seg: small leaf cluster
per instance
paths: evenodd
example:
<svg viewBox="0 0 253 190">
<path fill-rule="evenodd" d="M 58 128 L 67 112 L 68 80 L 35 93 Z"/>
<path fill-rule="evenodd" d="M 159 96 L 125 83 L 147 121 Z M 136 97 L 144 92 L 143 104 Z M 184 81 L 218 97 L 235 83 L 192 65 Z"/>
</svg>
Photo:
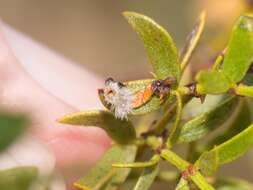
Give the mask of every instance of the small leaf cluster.
<svg viewBox="0 0 253 190">
<path fill-rule="evenodd" d="M 218 55 L 211 68 L 199 71 L 196 76 L 185 85 L 181 82 L 185 79 L 186 68 L 191 66 L 189 62 L 199 42 L 204 29 L 205 21 L 205 12 L 201 13 L 192 31 L 189 35 L 183 50 L 179 52 L 172 38 L 164 28 L 147 16 L 132 12 L 123 12 L 124 16 L 142 41 L 153 69 L 153 77 L 149 79 L 143 79 L 123 82 L 126 87 L 136 94 L 155 81 L 163 81 L 170 77 L 176 81 L 170 88 L 167 94 L 161 98 L 156 92 L 150 96 L 148 101 L 144 102 L 141 106 L 133 109 L 126 119 L 121 120 L 115 117 L 113 112 L 103 96 L 99 94 L 100 99 L 106 109 L 80 112 L 65 116 L 58 122 L 75 125 L 92 126 L 103 128 L 112 139 L 114 143 L 97 164 L 82 178 L 75 182 L 74 186 L 82 190 L 109 190 L 124 189 L 145 190 L 150 189 L 151 185 L 162 180 L 174 185 L 176 190 L 200 189 L 205 190 L 224 189 L 251 190 L 253 186 L 244 180 L 225 177 L 217 177 L 216 172 L 221 166 L 237 159 L 249 149 L 253 143 L 253 127 L 249 102 L 253 96 L 252 70 L 253 46 L 253 17 L 248 14 L 240 16 L 233 27 L 229 42 L 222 52 Z M 181 144 L 189 148 L 188 152 L 184 158 L 176 152 L 177 146 Z M 161 167 L 162 162 L 174 166 L 175 169 L 166 170 Z M 215 135 L 206 136 L 219 129 Z M 143 170 L 135 170 L 139 167 Z M 153 122 L 146 122 L 152 120 Z"/>
</svg>

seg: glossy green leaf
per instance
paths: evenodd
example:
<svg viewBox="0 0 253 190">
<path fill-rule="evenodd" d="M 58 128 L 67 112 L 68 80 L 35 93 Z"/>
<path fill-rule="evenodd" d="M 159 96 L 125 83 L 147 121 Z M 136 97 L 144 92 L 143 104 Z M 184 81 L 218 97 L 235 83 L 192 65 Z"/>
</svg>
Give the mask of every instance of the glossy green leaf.
<svg viewBox="0 0 253 190">
<path fill-rule="evenodd" d="M 136 135 L 135 130 L 133 126 L 130 121 L 117 119 L 114 116 L 111 112 L 102 110 L 97 110 L 93 111 L 79 112 L 64 116 L 64 117 L 57 120 L 61 123 L 75 125 L 90 126 L 94 126 L 103 128 L 112 139 L 118 143 L 119 143 L 123 144 L 128 143 L 135 139 Z"/>
<path fill-rule="evenodd" d="M 222 72 L 213 70 L 215 71 L 200 71 L 197 76 L 196 79 L 198 83 L 197 88 L 197 93 L 202 94 L 218 94 L 223 93 L 229 90 L 229 89 L 232 85 L 230 81 L 228 79 Z"/>
<path fill-rule="evenodd" d="M 13 168 L 5 170 L 1 170 L 0 173 L 0 189 L 3 190 L 28 190 L 32 183 L 37 179 L 38 175 L 38 171 L 36 167 L 16 167 L 18 168 Z"/>
<path fill-rule="evenodd" d="M 234 97 L 230 97 L 221 103 L 217 106 L 208 111 L 204 112 L 204 113 L 185 123 L 181 128 L 178 139 L 178 143 L 189 142 L 197 140 L 206 135 L 220 126 L 231 116 L 239 102 L 238 98 Z"/>
<path fill-rule="evenodd" d="M 204 10 L 200 15 L 198 19 L 197 23 L 189 35 L 187 40 L 186 44 L 183 49 L 180 58 L 181 56 L 181 67 L 183 71 L 189 62 L 192 56 L 193 52 L 195 49 L 199 41 L 203 31 L 205 23 L 206 13 Z"/>
<path fill-rule="evenodd" d="M 252 17 L 248 16 L 241 16 L 235 25 L 229 43 L 227 52 L 225 56 L 223 64 L 220 71 L 212 70 L 214 71 L 201 71 L 197 76 L 196 80 L 198 81 L 197 92 L 200 94 L 217 94 L 222 93 L 228 91 L 232 87 L 238 82 L 242 80 L 246 73 L 251 63 L 253 55 L 253 34 Z"/>
<path fill-rule="evenodd" d="M 190 190 L 190 188 L 188 184 L 188 181 L 183 178 L 182 177 L 177 185 L 175 190 Z"/>
<path fill-rule="evenodd" d="M 246 101 L 240 100 L 242 101 L 239 106 L 239 109 L 235 112 L 238 112 L 235 117 L 235 119 L 230 122 L 229 127 L 229 128 L 225 130 L 222 134 L 214 138 L 214 139 L 207 143 L 207 144 L 204 149 L 209 149 L 224 142 L 228 140 L 242 131 L 250 125 L 252 120 L 251 118 L 251 114 L 249 106 Z M 201 159 L 201 163 L 198 163 L 200 166 L 202 173 L 207 174 L 205 175 L 210 175 L 214 174 L 215 171 L 219 165 L 219 163 L 218 162 L 218 166 L 216 162 L 218 159 L 218 155 L 212 152 L 210 153 L 205 153 L 204 152 L 203 157 L 207 157 Z M 204 163 L 205 164 L 207 165 L 205 167 Z M 206 172 L 210 171 L 209 172 L 209 173 Z"/>
<path fill-rule="evenodd" d="M 246 73 L 251 63 L 253 55 L 253 28 L 252 17 L 248 16 L 241 16 L 236 23 L 233 29 L 232 36 L 231 36 L 227 51 L 224 58 L 224 62 L 222 66 L 222 72 L 229 78 L 231 82 L 236 83 L 242 80 Z"/>
<path fill-rule="evenodd" d="M 161 105 L 161 100 L 156 96 L 152 96 L 148 102 L 141 106 L 137 108 L 132 111 L 131 115 L 141 115 L 149 113 L 158 109 Z M 147 85 L 148 85 L 154 80 L 150 79 L 147 79 L 143 80 L 138 80 L 126 82 L 124 83 L 133 93 L 137 93 L 137 92 L 145 89 Z M 106 103 L 102 94 L 99 94 L 100 99 L 103 105 L 108 109 L 110 109 L 110 106 Z"/>
<path fill-rule="evenodd" d="M 98 190 L 104 187 L 109 189 L 112 188 L 113 190 L 113 186 L 117 185 L 123 182 L 129 173 L 131 169 L 116 169 L 111 166 L 114 163 L 119 161 L 124 162 L 129 162 L 134 161 L 137 149 L 135 145 L 115 145 L 107 151 L 100 161 L 98 161 L 95 167 L 91 169 L 91 170 L 87 175 L 76 182 L 75 181 L 74 186 L 82 190 Z"/>
<path fill-rule="evenodd" d="M 217 165 L 221 166 L 220 165 L 228 163 L 238 158 L 244 154 L 250 147 L 253 143 L 253 125 L 250 125 L 250 126 L 229 140 L 217 146 L 209 151 L 208 150 L 208 154 L 218 154 L 218 158 L 219 164 Z M 206 156 L 205 156 L 202 154 L 198 160 L 197 162 L 206 162 Z"/>
<path fill-rule="evenodd" d="M 159 166 L 157 164 L 156 166 L 147 168 L 145 168 L 142 174 L 139 178 L 134 188 L 134 190 L 148 190 L 150 188 L 154 181 L 157 175 L 159 170 Z"/>
<path fill-rule="evenodd" d="M 129 23 L 138 34 L 143 42 L 149 58 L 154 70 L 154 72 L 159 79 L 164 79 L 169 76 L 179 79 L 180 75 L 180 67 L 178 57 L 178 52 L 174 42 L 166 30 L 160 26 L 151 19 L 144 15 L 139 14 L 134 12 L 124 12 L 123 14 Z"/>
<path fill-rule="evenodd" d="M 7 147 L 18 137 L 22 134 L 27 127 L 28 125 L 28 120 L 22 115 L 16 115 L 3 112 L 1 112 L 0 115 L 0 151 L 2 151 Z"/>
<path fill-rule="evenodd" d="M 252 190 L 253 188 L 253 184 L 250 183 L 246 181 L 239 179 L 233 178 L 223 177 L 216 180 L 215 184 L 215 188 L 218 190 Z"/>
</svg>

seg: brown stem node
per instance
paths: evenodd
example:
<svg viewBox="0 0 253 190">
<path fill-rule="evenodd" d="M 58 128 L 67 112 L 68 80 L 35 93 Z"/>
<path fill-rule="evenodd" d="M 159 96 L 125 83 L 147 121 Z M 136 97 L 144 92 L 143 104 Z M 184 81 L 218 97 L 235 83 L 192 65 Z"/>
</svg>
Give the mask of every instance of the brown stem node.
<svg viewBox="0 0 253 190">
<path fill-rule="evenodd" d="M 189 180 L 190 176 L 194 176 L 197 172 L 197 169 L 194 165 L 190 164 L 187 168 L 187 169 L 183 171 L 181 175 L 183 179 L 188 180 Z"/>
</svg>

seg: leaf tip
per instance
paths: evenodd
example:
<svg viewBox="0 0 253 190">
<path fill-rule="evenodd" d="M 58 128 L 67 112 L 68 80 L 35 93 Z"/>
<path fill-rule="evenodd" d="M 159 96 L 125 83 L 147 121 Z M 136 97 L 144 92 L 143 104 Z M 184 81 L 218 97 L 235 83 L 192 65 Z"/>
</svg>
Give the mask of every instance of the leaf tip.
<svg viewBox="0 0 253 190">
<path fill-rule="evenodd" d="M 69 124 L 68 119 L 69 121 L 68 116 L 64 116 L 55 120 L 57 121 L 55 122 L 63 124 L 68 124 L 68 122 Z"/>
<path fill-rule="evenodd" d="M 56 121 L 57 123 L 61 123 L 64 124 L 64 117 L 60 117 L 62 118 L 57 118 Z"/>
<path fill-rule="evenodd" d="M 128 11 L 123 11 L 122 14 L 124 17 L 128 17 L 128 15 L 132 12 Z"/>
<path fill-rule="evenodd" d="M 123 11 L 122 14 L 125 18 L 128 18 L 135 15 L 136 17 L 136 15 L 140 15 L 141 14 L 131 11 Z"/>
<path fill-rule="evenodd" d="M 122 14 L 129 23 L 133 26 L 135 26 L 136 22 L 136 20 L 140 20 L 144 21 L 143 20 L 147 22 L 150 22 L 157 25 L 154 21 L 155 20 L 153 20 L 147 16 L 143 14 L 131 11 L 126 11 L 122 12 Z"/>
</svg>

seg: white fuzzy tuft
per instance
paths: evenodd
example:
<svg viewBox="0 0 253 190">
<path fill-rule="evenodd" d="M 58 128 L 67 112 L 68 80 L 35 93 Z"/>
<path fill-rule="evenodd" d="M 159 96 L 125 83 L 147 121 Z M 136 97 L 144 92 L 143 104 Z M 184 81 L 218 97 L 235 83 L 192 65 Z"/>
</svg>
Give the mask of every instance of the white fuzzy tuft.
<svg viewBox="0 0 253 190">
<path fill-rule="evenodd" d="M 111 81 L 107 83 L 104 89 L 104 91 L 105 101 L 110 104 L 111 104 L 111 112 L 112 110 L 115 114 L 115 117 L 121 119 L 127 119 L 127 115 L 132 112 L 132 107 L 133 95 L 131 91 L 126 87 L 122 86 L 120 86 L 118 82 Z"/>
</svg>

